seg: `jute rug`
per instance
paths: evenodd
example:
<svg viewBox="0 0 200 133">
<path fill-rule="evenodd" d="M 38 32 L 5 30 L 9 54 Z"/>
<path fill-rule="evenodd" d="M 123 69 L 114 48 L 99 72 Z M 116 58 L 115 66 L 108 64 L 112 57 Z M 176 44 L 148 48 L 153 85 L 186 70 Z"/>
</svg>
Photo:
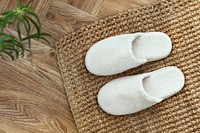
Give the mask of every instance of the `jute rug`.
<svg viewBox="0 0 200 133">
<path fill-rule="evenodd" d="M 80 133 L 127 133 L 140 132 L 138 133 L 156 132 L 160 133 L 165 132 L 169 133 L 173 132 L 180 133 L 190 132 L 200 133 L 200 0 L 165 0 L 153 5 L 147 6 L 137 10 L 130 10 L 104 19 L 82 28 L 78 31 L 65 36 L 57 42 L 57 50 L 58 62 L 62 75 L 65 87 L 77 127 Z M 147 72 L 166 66 L 169 66 L 174 65 L 180 68 L 184 73 L 186 80 L 184 88 L 177 94 L 152 107 L 137 113 L 125 116 L 114 116 L 107 114 L 102 110 L 99 107 L 96 100 L 99 89 L 106 83 L 111 80 L 119 77 Z M 158 61 L 149 63 L 142 66 L 117 75 L 106 77 L 100 77 L 90 74 L 85 67 L 84 60 L 87 50 L 96 42 L 111 36 L 120 34 L 137 32 L 138 31 L 159 31 L 167 33 L 171 38 L 173 42 L 173 50 L 168 58 Z"/>
</svg>

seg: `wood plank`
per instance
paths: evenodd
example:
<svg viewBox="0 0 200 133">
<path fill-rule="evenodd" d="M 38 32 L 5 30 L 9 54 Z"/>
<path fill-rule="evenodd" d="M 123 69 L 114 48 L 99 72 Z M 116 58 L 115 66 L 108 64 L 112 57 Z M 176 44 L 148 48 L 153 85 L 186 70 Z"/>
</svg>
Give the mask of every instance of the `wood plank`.
<svg viewBox="0 0 200 133">
<path fill-rule="evenodd" d="M 26 53 L 25 58 L 12 62 L 0 61 L 0 133 L 78 133 L 72 116 L 63 85 L 60 73 L 57 64 L 54 43 L 62 36 L 71 32 L 75 31 L 81 27 L 89 24 L 99 19 L 128 9 L 129 8 L 138 8 L 145 5 L 159 0 L 81 0 L 31 0 L 31 4 L 36 10 L 42 22 L 42 30 L 53 35 L 47 39 L 51 42 L 51 46 L 35 41 L 32 46 L 32 53 Z M 11 10 L 16 5 L 16 1 L 10 0 L 0 0 L 0 12 Z M 22 0 L 23 3 L 27 3 L 27 0 Z"/>
<path fill-rule="evenodd" d="M 63 2 L 61 2 L 54 0 L 54 2 L 52 2 L 52 4 L 49 10 L 48 15 L 50 15 L 50 14 L 55 17 L 51 17 L 51 19 L 46 18 L 51 22 L 51 27 L 53 24 L 57 24 L 61 26 L 63 30 L 62 32 L 64 33 L 68 33 L 73 31 L 76 30 L 76 27 L 79 27 L 92 22 L 98 19 L 97 17 L 75 7 Z M 81 23 L 81 25 L 77 26 L 77 23 Z"/>
<path fill-rule="evenodd" d="M 6 8 L 9 2 L 10 1 L 4 0 L 0 0 L 1 5 L 0 8 L 0 13 L 4 11 Z"/>
<path fill-rule="evenodd" d="M 36 133 L 47 133 L 45 132 L 54 133 L 73 132 L 77 132 L 76 129 L 73 118 L 71 114 L 65 93 L 60 73 L 56 62 L 55 49 L 43 44 L 33 40 L 33 44 L 31 49 L 31 53 L 27 52 L 24 58 L 17 60 L 13 62 L 4 61 L 0 61 L 0 73 L 1 77 L 0 84 L 0 129 L 8 133 L 12 132 L 27 133 L 25 132 Z"/>
<path fill-rule="evenodd" d="M 70 33 L 79 29 L 85 25 L 87 25 L 101 18 L 103 18 L 107 16 L 112 15 L 118 12 L 124 11 L 130 8 L 132 8 L 136 9 L 140 7 L 154 2 L 159 0 L 136 0 L 138 1 L 132 0 L 127 0 L 123 1 L 119 0 L 101 0 L 97 1 L 93 0 L 84 1 L 80 0 L 53 0 L 53 1 L 50 7 L 46 16 L 46 21 L 43 22 L 43 27 L 44 31 L 46 30 L 53 35 L 53 37 L 49 39 L 53 42 L 62 36 L 62 35 Z"/>
<path fill-rule="evenodd" d="M 36 13 L 37 13 L 39 17 L 41 22 L 45 21 L 45 19 L 46 13 L 47 13 L 50 6 L 53 0 L 41 0 L 43 1 L 39 0 L 33 0 L 35 1 L 32 0 L 31 4 L 30 2 L 31 7 L 33 7 L 34 8 Z"/>
<path fill-rule="evenodd" d="M 71 33 L 72 32 L 76 30 L 85 25 L 89 24 L 94 21 L 98 20 L 98 18 L 96 16 L 92 15 L 69 4 L 65 2 L 54 0 L 51 5 L 47 13 L 45 21 L 43 21 L 43 27 L 44 31 L 48 30 L 48 33 L 51 33 L 52 37 L 50 38 L 51 42 L 55 43 L 55 39 L 56 40 L 65 34 Z"/>
<path fill-rule="evenodd" d="M 157 0 L 123 0 L 125 1 L 119 0 L 105 0 L 98 14 L 97 13 L 97 17 L 103 18 L 110 15 L 116 14 L 116 13 L 124 11 L 130 9 L 136 9 L 143 6 L 147 5 L 154 2 L 159 1 Z"/>
<path fill-rule="evenodd" d="M 17 3 L 17 1 L 9 0 L 0 0 L 0 4 L 1 2 L 0 7 L 0 12 L 3 12 L 11 10 L 15 7 L 16 7 Z"/>
<path fill-rule="evenodd" d="M 103 4 L 105 0 L 96 0 L 98 1 L 93 0 L 89 0 L 85 1 L 81 0 L 74 0 L 74 1 L 69 4 L 73 6 L 74 6 L 79 9 L 84 11 L 92 15 L 95 15 L 96 16 L 101 8 L 101 7 Z"/>
</svg>

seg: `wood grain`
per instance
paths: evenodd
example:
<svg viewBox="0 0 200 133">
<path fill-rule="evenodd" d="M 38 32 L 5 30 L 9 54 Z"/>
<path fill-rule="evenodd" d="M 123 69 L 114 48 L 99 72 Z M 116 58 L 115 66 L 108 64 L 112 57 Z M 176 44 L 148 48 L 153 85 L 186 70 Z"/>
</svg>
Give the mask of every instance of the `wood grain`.
<svg viewBox="0 0 200 133">
<path fill-rule="evenodd" d="M 132 8 L 136 9 L 142 6 L 158 1 L 159 0 L 80 0 L 32 0 L 31 4 L 35 9 L 41 19 L 43 31 L 50 33 L 52 35 L 49 39 L 51 43 L 51 46 L 39 41 L 34 41 L 31 49 L 32 53 L 26 53 L 25 58 L 21 59 L 21 58 L 13 62 L 9 61 L 0 61 L 0 133 L 78 133 L 72 116 L 63 85 L 61 77 L 56 61 L 55 47 L 54 44 L 58 39 L 60 37 L 76 30 L 83 26 L 110 15 Z M 10 0 L 0 0 L 0 13 L 12 9 L 16 5 L 16 1 Z M 28 0 L 22 0 L 25 4 Z"/>
</svg>

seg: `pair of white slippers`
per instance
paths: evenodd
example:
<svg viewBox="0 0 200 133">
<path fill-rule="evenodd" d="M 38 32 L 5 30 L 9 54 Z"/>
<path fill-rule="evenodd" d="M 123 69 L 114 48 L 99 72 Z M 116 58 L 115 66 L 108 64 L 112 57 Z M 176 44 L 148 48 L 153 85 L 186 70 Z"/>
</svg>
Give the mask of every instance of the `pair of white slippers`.
<svg viewBox="0 0 200 133">
<path fill-rule="evenodd" d="M 168 66 L 152 72 L 136 75 L 119 78 L 111 81 L 104 85 L 100 90 L 98 94 L 98 102 L 101 108 L 106 112 L 113 115 L 122 115 L 134 113 L 147 108 L 158 103 L 167 98 L 173 95 L 179 91 L 183 88 L 185 79 L 183 74 L 181 70 L 174 66 Z M 90 48 L 86 55 L 85 62 L 87 69 L 92 73 L 99 76 L 104 76 L 116 74 L 123 72 L 127 70 L 141 65 L 148 62 L 162 59 L 168 56 L 171 51 L 172 47 L 172 43 L 170 37 L 164 33 L 160 32 L 148 32 L 142 33 L 127 34 L 115 36 L 108 38 L 98 42 Z"/>
</svg>

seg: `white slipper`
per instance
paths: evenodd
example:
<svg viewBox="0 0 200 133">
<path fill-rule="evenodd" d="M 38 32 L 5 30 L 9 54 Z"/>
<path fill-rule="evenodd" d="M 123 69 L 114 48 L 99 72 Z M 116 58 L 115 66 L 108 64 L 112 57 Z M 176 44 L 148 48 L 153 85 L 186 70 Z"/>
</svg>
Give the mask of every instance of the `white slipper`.
<svg viewBox="0 0 200 133">
<path fill-rule="evenodd" d="M 96 75 L 103 76 L 115 74 L 122 72 L 148 62 L 158 60 L 167 57 L 171 51 L 172 45 L 171 38 L 170 40 L 169 36 L 164 33 L 160 32 L 148 32 L 144 33 L 125 34 L 111 37 L 98 42 L 92 46 L 89 50 L 86 55 L 85 62 L 86 68 L 92 73 Z"/>
<path fill-rule="evenodd" d="M 113 80 L 104 85 L 100 90 L 98 94 L 98 102 L 101 108 L 106 112 L 113 115 L 122 115 L 134 113 L 149 107 L 160 102 L 165 99 L 173 95 L 182 89 L 185 81 L 184 76 L 180 69 L 177 69 L 179 68 L 173 66 L 169 66 L 152 72 L 133 76 L 129 76 Z"/>
</svg>

